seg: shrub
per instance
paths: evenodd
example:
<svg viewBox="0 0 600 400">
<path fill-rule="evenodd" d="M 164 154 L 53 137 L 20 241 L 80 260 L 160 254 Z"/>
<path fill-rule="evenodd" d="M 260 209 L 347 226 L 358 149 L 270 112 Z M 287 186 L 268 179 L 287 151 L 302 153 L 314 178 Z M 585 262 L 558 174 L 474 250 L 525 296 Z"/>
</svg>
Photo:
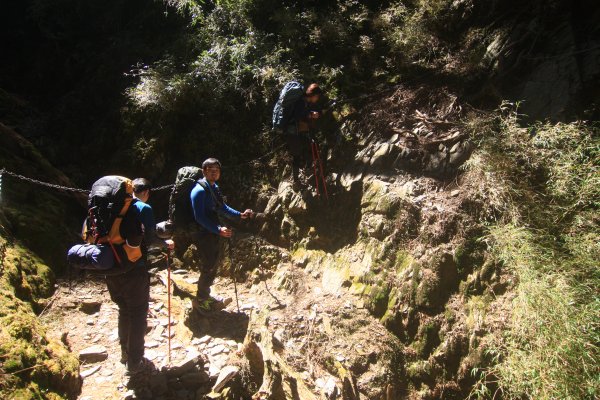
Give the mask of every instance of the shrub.
<svg viewBox="0 0 600 400">
<path fill-rule="evenodd" d="M 516 279 L 515 295 L 509 329 L 493 348 L 497 363 L 487 371 L 487 377 L 497 377 L 499 387 L 506 398 L 565 399 L 596 398 L 600 393 L 600 350 L 598 346 L 600 334 L 599 294 L 597 289 L 600 285 L 600 231 L 598 227 L 600 148 L 598 127 L 581 122 L 566 124 L 539 123 L 525 127 L 520 126 L 517 108 L 506 106 L 502 111 L 502 116 L 492 121 L 486 135 L 480 136 L 481 150 L 471 163 L 482 168 L 470 171 L 480 180 L 480 195 L 489 198 L 491 220 L 488 241 L 492 253 Z"/>
</svg>

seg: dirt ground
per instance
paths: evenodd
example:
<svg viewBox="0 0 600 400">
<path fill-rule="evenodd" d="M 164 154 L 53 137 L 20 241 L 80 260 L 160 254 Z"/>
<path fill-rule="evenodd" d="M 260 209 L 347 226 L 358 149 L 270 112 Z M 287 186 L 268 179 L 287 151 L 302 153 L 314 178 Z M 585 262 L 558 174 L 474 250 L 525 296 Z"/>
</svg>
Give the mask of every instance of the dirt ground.
<svg viewBox="0 0 600 400">
<path fill-rule="evenodd" d="M 333 386 L 341 384 L 333 371 L 328 371 L 326 366 L 336 363 L 363 371 L 364 384 L 368 385 L 370 379 L 377 379 L 373 370 L 379 352 L 389 350 L 383 343 L 390 341 L 388 332 L 362 308 L 361 301 L 344 291 L 332 292 L 322 285 L 318 272 L 307 273 L 303 268 L 288 263 L 271 278 L 253 283 L 237 283 L 238 303 L 232 279 L 217 278 L 212 292 L 233 299 L 225 310 L 201 316 L 191 311 L 191 299 L 180 287 L 194 288 L 198 273 L 180 270 L 172 272 L 172 279 L 180 284 L 171 287 L 171 335 L 169 359 L 168 320 L 167 271 L 163 270 L 152 275 L 145 356 L 157 368 L 149 381 L 142 384 L 146 388 L 127 387 L 124 365 L 120 363 L 120 349 L 117 332 L 118 308 L 111 300 L 102 278 L 88 278 L 59 282 L 59 287 L 42 317 L 50 327 L 50 334 L 63 340 L 76 355 L 93 346 L 101 346 L 91 358 L 80 355 L 83 384 L 79 400 L 151 398 L 169 400 L 204 399 L 214 386 L 221 373 L 229 368 L 243 364 L 242 345 L 252 318 L 261 310 L 269 313 L 269 329 L 277 340 L 285 346 L 285 359 L 317 397 L 336 390 Z M 251 394 L 256 388 L 250 387 L 244 389 Z"/>
</svg>

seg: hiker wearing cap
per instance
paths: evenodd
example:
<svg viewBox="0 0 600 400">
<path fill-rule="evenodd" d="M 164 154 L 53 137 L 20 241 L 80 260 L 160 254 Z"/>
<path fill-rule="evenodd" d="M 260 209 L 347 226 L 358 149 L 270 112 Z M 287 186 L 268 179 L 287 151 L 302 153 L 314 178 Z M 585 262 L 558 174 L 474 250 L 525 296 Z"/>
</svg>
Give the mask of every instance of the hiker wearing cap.
<svg viewBox="0 0 600 400">
<path fill-rule="evenodd" d="M 294 189 L 299 190 L 301 186 L 299 175 L 300 168 L 306 168 L 308 162 L 311 158 L 311 140 L 310 131 L 314 123 L 321 115 L 321 109 L 317 106 L 323 92 L 317 83 L 311 83 L 306 89 L 303 94 L 293 105 L 291 116 L 284 128 L 284 139 L 286 143 L 288 151 L 292 157 L 292 173 Z"/>
<path fill-rule="evenodd" d="M 221 175 L 221 163 L 216 158 L 209 158 L 202 163 L 203 179 L 197 181 L 190 195 L 194 218 L 200 229 L 198 236 L 198 249 L 202 259 L 201 269 L 196 298 L 193 302 L 193 307 L 200 311 L 207 311 L 223 307 L 224 305 L 221 298 L 217 296 L 211 297 L 211 287 L 216 276 L 219 253 L 219 243 L 221 237 L 228 238 L 232 237 L 232 230 L 221 223 L 220 217 L 232 219 L 243 219 L 250 218 L 255 213 L 250 209 L 240 212 L 225 204 L 217 183 Z"/>
<path fill-rule="evenodd" d="M 155 231 L 155 222 L 152 207 L 146 203 L 150 196 L 151 185 L 149 181 L 143 178 L 138 178 L 132 181 L 134 200 L 132 204 L 136 213 L 137 219 L 143 226 L 144 233 L 141 245 L 142 257 L 131 270 L 123 274 L 106 277 L 107 286 L 111 298 L 118 306 L 119 311 L 118 324 L 118 334 L 121 347 L 121 363 L 126 364 L 127 375 L 131 376 L 153 367 L 144 357 L 144 338 L 147 327 L 147 315 L 149 303 L 149 275 L 146 267 L 147 247 L 154 246 L 166 249 L 174 249 L 174 242 L 170 240 L 162 240 L 157 237 Z"/>
</svg>

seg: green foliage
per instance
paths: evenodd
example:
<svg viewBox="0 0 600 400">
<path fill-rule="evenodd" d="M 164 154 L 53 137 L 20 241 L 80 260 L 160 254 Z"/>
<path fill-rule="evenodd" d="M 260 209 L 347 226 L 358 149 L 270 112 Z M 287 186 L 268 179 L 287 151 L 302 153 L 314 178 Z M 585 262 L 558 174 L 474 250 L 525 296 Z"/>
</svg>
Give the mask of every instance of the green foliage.
<svg viewBox="0 0 600 400">
<path fill-rule="evenodd" d="M 493 254 L 517 279 L 510 329 L 492 350 L 498 363 L 486 372 L 490 379 L 499 378 L 498 384 L 507 398 L 566 399 L 594 398 L 600 395 L 600 349 L 598 345 L 600 336 L 599 294 L 597 289 L 600 285 L 600 231 L 598 227 L 600 149 L 598 126 L 583 123 L 559 124 L 540 123 L 527 127 L 519 127 L 517 110 L 507 104 L 501 111 L 502 116 L 490 122 L 487 136 L 480 136 L 482 150 L 471 162 L 471 167 L 478 166 L 479 170 L 471 169 L 472 177 L 480 182 L 481 196 L 490 200 L 490 215 L 494 216 L 487 241 Z"/>
</svg>

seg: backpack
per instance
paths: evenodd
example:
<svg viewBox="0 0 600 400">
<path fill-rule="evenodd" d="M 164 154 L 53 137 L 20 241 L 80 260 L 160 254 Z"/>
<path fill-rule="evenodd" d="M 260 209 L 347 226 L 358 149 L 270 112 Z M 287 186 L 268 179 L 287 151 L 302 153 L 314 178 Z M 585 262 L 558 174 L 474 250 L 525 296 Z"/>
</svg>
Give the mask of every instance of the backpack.
<svg viewBox="0 0 600 400">
<path fill-rule="evenodd" d="M 169 219 L 172 223 L 175 230 L 187 229 L 189 225 L 196 222 L 195 221 L 190 196 L 190 194 L 197 181 L 202 178 L 202 172 L 201 168 L 192 166 L 183 167 L 178 170 L 175 183 L 170 196 L 169 205 Z"/>
<path fill-rule="evenodd" d="M 273 109 L 272 124 L 273 129 L 283 131 L 289 123 L 293 115 L 294 106 L 299 99 L 304 95 L 305 89 L 301 83 L 296 81 L 287 82 L 281 91 L 278 99 Z"/>
<path fill-rule="evenodd" d="M 142 257 L 141 244 L 143 237 L 143 230 L 134 207 L 130 207 L 136 202 L 133 198 L 133 185 L 130 179 L 119 176 L 105 176 L 96 181 L 92 186 L 88 199 L 88 216 L 85 221 L 82 233 L 83 241 L 96 246 L 109 245 L 112 251 L 115 259 L 119 265 L 124 266 L 127 262 L 134 263 Z"/>
</svg>

